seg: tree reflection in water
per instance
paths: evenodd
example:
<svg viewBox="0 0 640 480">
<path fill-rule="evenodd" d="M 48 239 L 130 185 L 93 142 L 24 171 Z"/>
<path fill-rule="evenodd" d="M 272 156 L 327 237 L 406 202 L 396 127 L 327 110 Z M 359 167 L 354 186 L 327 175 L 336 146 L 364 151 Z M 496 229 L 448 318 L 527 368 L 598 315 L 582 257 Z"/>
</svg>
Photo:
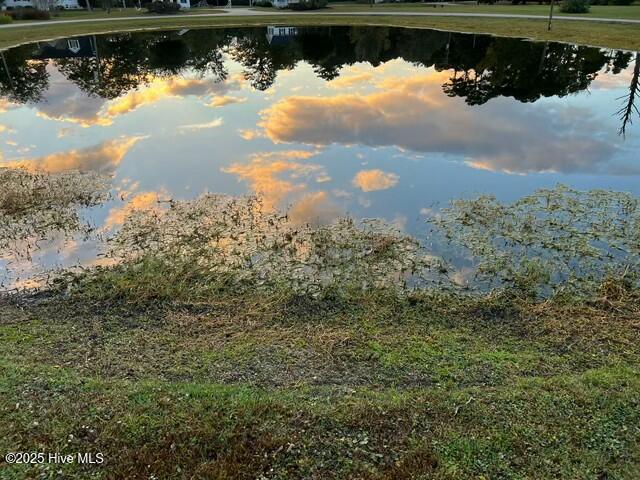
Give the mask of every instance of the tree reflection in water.
<svg viewBox="0 0 640 480">
<path fill-rule="evenodd" d="M 211 75 L 219 82 L 229 77 L 224 61 L 226 55 L 242 65 L 244 75 L 254 89 L 265 90 L 272 86 L 279 72 L 293 69 L 300 60 L 308 63 L 319 78 L 330 80 L 339 76 L 342 67 L 365 61 L 375 66 L 399 57 L 418 66 L 432 67 L 439 71 L 454 71 L 442 88 L 448 96 L 464 98 L 468 105 L 480 105 L 498 97 L 512 97 L 521 102 L 533 102 L 542 97 L 563 96 L 585 90 L 601 71 L 616 74 L 628 67 L 633 57 L 632 53 L 556 43 L 539 43 L 517 39 L 434 31 L 376 27 L 321 27 L 296 29 L 295 34 L 282 39 L 266 36 L 264 28 L 194 30 L 184 31 L 125 33 L 77 38 L 76 55 L 69 55 L 64 40 L 51 43 L 27 45 L 3 53 L 0 71 L 0 95 L 15 103 L 35 103 L 40 101 L 49 84 L 48 62 L 89 95 L 112 99 L 149 83 L 152 79 L 173 76 L 189 71 L 201 76 Z M 636 53 L 636 68 L 624 107 L 618 112 L 622 122 L 620 133 L 624 134 L 634 112 L 638 89 L 638 62 Z"/>
<path fill-rule="evenodd" d="M 637 98 L 640 94 L 640 53 L 636 53 L 635 60 L 635 64 L 629 88 L 629 92 L 620 99 L 624 99 L 624 105 L 617 113 L 619 116 L 622 123 L 619 131 L 619 135 L 626 136 L 626 129 L 628 125 L 632 124 L 632 119 L 634 112 L 640 117 L 640 111 L 635 103 Z"/>
</svg>

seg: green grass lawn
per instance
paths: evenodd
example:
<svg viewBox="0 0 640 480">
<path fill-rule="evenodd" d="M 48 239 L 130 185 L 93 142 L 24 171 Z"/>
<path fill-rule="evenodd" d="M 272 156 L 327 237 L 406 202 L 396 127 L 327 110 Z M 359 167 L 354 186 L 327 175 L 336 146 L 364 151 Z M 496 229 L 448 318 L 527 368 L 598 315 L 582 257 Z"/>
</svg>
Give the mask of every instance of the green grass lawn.
<svg viewBox="0 0 640 480">
<path fill-rule="evenodd" d="M 23 304 L 5 300 L 0 309 L 0 451 L 89 452 L 104 454 L 105 465 L 0 466 L 3 479 L 54 478 L 59 469 L 68 478 L 350 479 L 585 478 L 634 479 L 640 475 L 640 354 L 636 297 L 623 303 L 606 301 L 572 306 L 522 304 L 515 309 L 493 299 L 482 299 L 457 306 L 454 299 L 408 301 L 373 294 L 337 301 L 269 297 L 218 297 L 205 304 L 136 311 L 65 301 L 33 301 Z"/>
<path fill-rule="evenodd" d="M 549 12 L 549 6 L 536 4 L 524 5 L 512 5 L 508 4 L 492 5 L 444 5 L 416 3 L 401 3 L 379 4 L 372 7 L 354 3 L 347 3 L 343 4 L 330 4 L 326 11 L 337 12 L 355 11 L 359 12 L 380 11 L 397 11 L 435 13 L 485 13 L 508 14 L 537 15 L 547 16 Z M 623 19 L 640 19 L 640 3 L 628 6 L 608 6 L 596 5 L 592 6 L 590 12 L 585 14 L 564 14 L 556 8 L 555 15 L 560 16 L 567 15 L 572 16 Z M 100 9 L 89 12 L 85 10 L 71 10 L 58 13 L 54 16 L 55 20 L 100 18 L 138 16 L 148 16 L 145 10 L 138 10 L 134 8 L 113 8 L 110 15 Z M 188 15 L 224 13 L 220 8 L 194 8 L 183 12 L 182 15 Z M 278 13 L 272 8 L 254 8 L 257 10 Z"/>
<path fill-rule="evenodd" d="M 107 13 L 101 9 L 95 9 L 91 12 L 84 10 L 69 10 L 56 13 L 52 18 L 55 20 L 61 20 L 103 18 L 134 17 L 135 16 L 143 17 L 155 16 L 150 14 L 144 9 L 139 10 L 135 8 L 113 8 L 111 13 Z M 222 10 L 214 8 L 202 9 L 203 8 L 194 9 L 185 10 L 179 14 L 184 15 L 200 14 L 204 13 L 209 14 L 220 14 L 224 13 Z"/>
<path fill-rule="evenodd" d="M 56 12 L 52 17 L 52 19 L 57 20 L 83 19 L 100 18 L 106 18 L 138 16 L 148 15 L 145 10 L 140 10 L 133 8 L 113 8 L 110 14 L 108 14 L 104 11 L 100 9 L 96 9 L 90 12 L 85 10 L 71 10 Z"/>
<path fill-rule="evenodd" d="M 398 11 L 436 13 L 485 13 L 506 14 L 539 15 L 547 16 L 549 12 L 549 5 L 539 5 L 535 4 L 525 5 L 512 5 L 508 4 L 492 5 L 448 5 L 442 6 L 434 4 L 408 3 L 392 4 L 381 4 L 370 7 L 366 5 L 348 4 L 331 5 L 332 9 L 336 11 Z M 591 6 L 590 12 L 585 14 L 563 14 L 558 7 L 554 10 L 554 15 L 561 16 L 566 15 L 570 16 L 624 19 L 640 19 L 640 3 L 628 6 L 609 6 L 595 5 Z"/>
<path fill-rule="evenodd" d="M 423 28 L 433 28 L 451 31 L 485 33 L 506 36 L 569 42 L 573 43 L 631 50 L 640 50 L 640 37 L 637 25 L 626 25 L 599 23 L 585 23 L 572 21 L 556 22 L 552 31 L 547 31 L 545 20 L 438 17 L 401 17 L 383 16 L 367 17 L 329 16 L 319 13 L 312 15 L 287 16 L 286 19 L 279 15 L 257 17 L 257 18 L 222 15 L 206 18 L 181 15 L 173 17 L 148 19 L 143 16 L 135 20 L 79 24 L 44 25 L 32 27 L 27 24 L 22 28 L 0 29 L 0 48 L 7 48 L 18 44 L 67 36 L 142 29 L 152 29 L 245 26 L 263 26 L 273 24 L 284 24 L 296 26 L 335 25 L 372 25 Z"/>
</svg>

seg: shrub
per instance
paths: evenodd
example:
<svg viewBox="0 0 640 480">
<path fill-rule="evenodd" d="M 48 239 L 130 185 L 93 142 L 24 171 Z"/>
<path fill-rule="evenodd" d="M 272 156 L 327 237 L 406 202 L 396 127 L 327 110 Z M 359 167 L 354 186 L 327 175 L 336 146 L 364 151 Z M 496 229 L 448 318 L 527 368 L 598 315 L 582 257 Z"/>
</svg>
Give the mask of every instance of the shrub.
<svg viewBox="0 0 640 480">
<path fill-rule="evenodd" d="M 271 1 L 267 0 L 258 0 L 254 2 L 253 5 L 259 7 L 271 7 L 273 6 Z"/>
<path fill-rule="evenodd" d="M 299 3 L 294 4 L 290 5 L 293 10 L 309 10 L 325 8 L 328 4 L 328 0 L 300 0 Z"/>
<path fill-rule="evenodd" d="M 635 1 L 633 0 L 608 0 L 608 4 L 611 5 L 626 6 L 630 5 Z"/>
<path fill-rule="evenodd" d="M 145 7 L 149 13 L 164 14 L 174 14 L 179 12 L 180 8 L 180 4 L 168 1 L 169 0 L 165 0 L 161 1 L 155 1 L 145 4 Z"/>
<path fill-rule="evenodd" d="M 563 0 L 560 10 L 564 13 L 585 13 L 589 12 L 590 6 L 587 0 Z"/>
<path fill-rule="evenodd" d="M 12 22 L 12 17 L 11 17 L 7 15 L 0 15 L 0 25 L 3 24 L 7 24 Z"/>
<path fill-rule="evenodd" d="M 32 8 L 19 8 L 7 12 L 10 17 L 14 20 L 48 20 L 52 17 L 48 11 L 39 10 Z"/>
</svg>

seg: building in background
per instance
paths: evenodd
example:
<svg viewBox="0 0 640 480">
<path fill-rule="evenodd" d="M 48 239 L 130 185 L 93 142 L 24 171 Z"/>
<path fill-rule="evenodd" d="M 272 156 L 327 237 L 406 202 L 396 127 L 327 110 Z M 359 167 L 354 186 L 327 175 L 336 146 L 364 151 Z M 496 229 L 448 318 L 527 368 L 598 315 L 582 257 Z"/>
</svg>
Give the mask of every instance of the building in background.
<svg viewBox="0 0 640 480">
<path fill-rule="evenodd" d="M 3 8 L 8 9 L 35 7 L 33 0 L 5 0 Z M 54 0 L 50 3 L 52 8 L 75 9 L 82 9 L 77 0 Z"/>
</svg>

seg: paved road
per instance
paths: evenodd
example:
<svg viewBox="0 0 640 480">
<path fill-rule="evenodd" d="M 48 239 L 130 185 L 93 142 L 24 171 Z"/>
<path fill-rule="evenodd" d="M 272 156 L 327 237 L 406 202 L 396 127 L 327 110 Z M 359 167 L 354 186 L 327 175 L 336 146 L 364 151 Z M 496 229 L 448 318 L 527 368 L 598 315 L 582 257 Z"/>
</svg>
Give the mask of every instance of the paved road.
<svg viewBox="0 0 640 480">
<path fill-rule="evenodd" d="M 478 18 L 527 19 L 548 19 L 546 15 L 501 14 L 481 13 L 428 12 L 378 11 L 365 12 L 361 11 L 349 12 L 277 12 L 254 10 L 247 8 L 234 8 L 232 9 L 220 9 L 223 13 L 214 13 L 192 14 L 187 15 L 181 18 L 198 18 L 209 17 L 213 18 L 228 17 L 291 16 L 315 15 L 328 16 L 387 16 L 410 17 L 455 17 Z M 59 20 L 52 20 L 39 22 L 19 23 L 0 26 L 0 30 L 4 29 L 63 24 L 110 22 L 137 20 L 157 20 L 171 18 L 166 16 L 135 16 L 127 17 Z M 627 24 L 640 24 L 640 20 L 632 19 L 617 19 L 593 17 L 563 16 L 554 16 L 554 21 L 564 20 L 571 21 L 596 22 Z"/>
</svg>

